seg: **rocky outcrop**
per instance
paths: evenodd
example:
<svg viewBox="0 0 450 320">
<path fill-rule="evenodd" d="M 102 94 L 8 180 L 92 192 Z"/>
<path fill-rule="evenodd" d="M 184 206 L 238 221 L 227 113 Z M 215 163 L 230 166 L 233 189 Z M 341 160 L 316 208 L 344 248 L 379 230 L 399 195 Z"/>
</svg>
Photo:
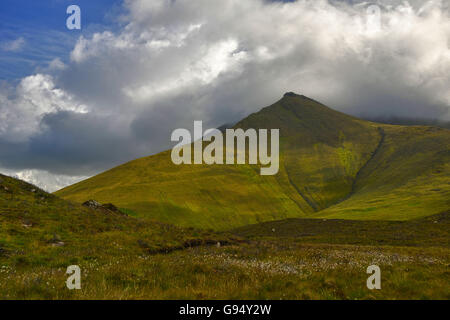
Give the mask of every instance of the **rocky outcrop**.
<svg viewBox="0 0 450 320">
<path fill-rule="evenodd" d="M 111 213 L 118 214 L 126 216 L 127 214 L 121 211 L 114 205 L 110 203 L 104 204 L 102 204 L 94 200 L 89 200 L 81 204 L 85 207 L 95 210 L 103 211 L 105 213 Z"/>
</svg>

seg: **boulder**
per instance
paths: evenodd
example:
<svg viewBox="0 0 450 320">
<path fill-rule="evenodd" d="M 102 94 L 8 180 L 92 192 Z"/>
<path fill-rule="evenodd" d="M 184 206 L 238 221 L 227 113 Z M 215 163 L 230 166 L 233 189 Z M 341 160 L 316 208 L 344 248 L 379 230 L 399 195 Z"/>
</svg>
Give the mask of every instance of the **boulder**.
<svg viewBox="0 0 450 320">
<path fill-rule="evenodd" d="M 106 213 L 114 213 L 126 216 L 128 214 L 126 214 L 121 211 L 114 205 L 110 203 L 106 204 L 102 204 L 94 200 L 88 200 L 82 204 L 83 206 L 96 210 L 100 210 Z"/>
<path fill-rule="evenodd" d="M 102 205 L 98 202 L 94 200 L 89 200 L 85 202 L 82 205 L 89 208 L 96 209 L 100 208 Z"/>
</svg>

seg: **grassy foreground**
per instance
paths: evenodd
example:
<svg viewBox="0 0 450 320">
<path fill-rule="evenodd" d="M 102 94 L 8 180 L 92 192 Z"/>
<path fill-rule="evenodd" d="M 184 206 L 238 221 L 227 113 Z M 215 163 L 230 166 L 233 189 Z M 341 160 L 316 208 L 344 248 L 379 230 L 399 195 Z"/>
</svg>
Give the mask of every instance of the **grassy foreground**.
<svg viewBox="0 0 450 320">
<path fill-rule="evenodd" d="M 82 289 L 70 291 L 65 286 L 65 266 L 47 264 L 20 266 L 7 264 L 0 267 L 0 298 L 5 299 L 450 299 L 449 272 L 450 251 L 446 248 L 382 247 L 293 243 L 267 240 L 226 247 L 201 247 L 155 255 L 126 253 L 114 256 L 93 255 L 89 260 L 82 256 L 77 262 L 82 270 Z M 366 267 L 373 264 L 380 266 L 382 274 L 381 290 L 368 290 L 366 286 Z"/>
<path fill-rule="evenodd" d="M 95 210 L 65 201 L 42 191 L 33 186 L 5 176 L 0 176 L 0 299 L 450 299 L 450 278 L 449 219 L 447 213 L 407 222 L 350 221 L 313 219 L 295 219 L 250 226 L 225 233 L 181 228 L 148 220 L 131 217 L 119 212 L 101 209 Z M 373 263 L 381 267 L 382 290 L 371 291 L 366 288 L 366 268 Z M 75 264 L 81 267 L 82 290 L 67 290 L 65 268 Z"/>
</svg>

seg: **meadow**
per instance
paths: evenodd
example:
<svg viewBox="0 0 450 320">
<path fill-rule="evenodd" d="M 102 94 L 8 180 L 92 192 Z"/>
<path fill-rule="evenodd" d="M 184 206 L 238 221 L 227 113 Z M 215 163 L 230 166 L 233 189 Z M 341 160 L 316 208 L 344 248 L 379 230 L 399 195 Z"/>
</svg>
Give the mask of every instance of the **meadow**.
<svg viewBox="0 0 450 320">
<path fill-rule="evenodd" d="M 60 199 L 19 180 L 1 176 L 0 199 L 0 299 L 450 299 L 450 279 L 449 218 L 447 213 L 405 222 L 329 220 L 325 219 L 292 219 L 252 225 L 224 232 L 218 232 L 178 227 L 101 208 L 95 210 Z M 369 290 L 366 286 L 366 268 L 373 263 L 381 267 L 382 290 Z M 77 264 L 81 269 L 81 290 L 69 290 L 66 286 L 66 267 Z"/>
<path fill-rule="evenodd" d="M 0 273 L 1 288 L 0 295 L 3 299 L 283 299 L 450 299 L 449 279 L 449 248 L 416 248 L 406 247 L 309 244 L 265 240 L 245 244 L 220 247 L 196 247 L 164 254 L 149 255 L 144 252 L 135 255 L 131 253 L 118 254 L 114 256 L 103 254 L 89 256 L 73 257 L 71 263 L 77 263 L 82 271 L 82 290 L 67 290 L 66 284 L 65 264 L 56 265 L 41 263 L 35 265 L 19 263 L 2 265 Z M 366 268 L 374 263 L 381 268 L 381 290 L 369 290 L 366 286 Z"/>
</svg>

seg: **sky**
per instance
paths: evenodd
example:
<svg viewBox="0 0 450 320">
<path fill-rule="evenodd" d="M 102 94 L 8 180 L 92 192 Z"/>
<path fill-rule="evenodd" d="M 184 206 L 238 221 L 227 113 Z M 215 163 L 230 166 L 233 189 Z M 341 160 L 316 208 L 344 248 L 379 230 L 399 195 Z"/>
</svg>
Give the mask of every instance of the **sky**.
<svg viewBox="0 0 450 320">
<path fill-rule="evenodd" d="M 70 52 L 80 35 L 88 36 L 97 31 L 112 30 L 117 30 L 120 24 L 116 23 L 116 17 L 120 14 L 122 7 L 122 1 L 110 0 L 83 0 L 79 1 L 65 0 L 48 0 L 40 1 L 18 0 L 1 0 L 0 8 L 0 80 L 16 80 L 45 69 L 53 59 L 59 59 L 68 63 Z M 66 26 L 66 8 L 72 4 L 76 4 L 83 8 L 82 20 L 84 25 L 82 29 L 69 31 Z"/>
<path fill-rule="evenodd" d="M 343 112 L 365 117 L 416 117 L 450 120 L 450 35 L 449 0 L 419 1 L 345 1 L 307 0 L 285 1 L 249 0 L 89 0 L 77 1 L 53 0 L 43 1 L 1 0 L 0 5 L 0 172 L 18 177 L 53 191 L 132 159 L 157 153 L 171 147 L 170 134 L 175 128 L 192 128 L 194 120 L 203 120 L 205 128 L 236 122 L 251 113 L 280 99 L 284 92 L 292 91 L 309 96 Z M 66 8 L 74 3 L 81 8 L 82 30 L 68 30 Z"/>
</svg>

